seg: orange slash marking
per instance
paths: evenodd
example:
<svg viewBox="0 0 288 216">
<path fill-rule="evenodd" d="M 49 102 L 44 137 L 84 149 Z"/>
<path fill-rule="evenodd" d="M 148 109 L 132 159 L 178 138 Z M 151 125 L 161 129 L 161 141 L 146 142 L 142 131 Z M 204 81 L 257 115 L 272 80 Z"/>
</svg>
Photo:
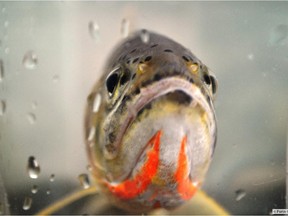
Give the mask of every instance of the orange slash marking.
<svg viewBox="0 0 288 216">
<path fill-rule="evenodd" d="M 113 194 L 122 199 L 130 199 L 135 197 L 139 195 L 144 192 L 151 183 L 152 182 L 152 178 L 156 175 L 159 162 L 160 140 L 160 139 L 162 132 L 160 129 L 150 140 L 147 145 L 153 146 L 152 147 L 146 154 L 147 154 L 147 159 L 146 161 L 137 175 L 132 179 L 125 180 L 125 181 L 115 186 L 109 184 L 107 185 L 109 189 Z"/>
<path fill-rule="evenodd" d="M 183 200 L 187 200 L 191 198 L 194 194 L 196 192 L 196 188 L 193 184 L 189 178 L 188 167 L 188 161 L 186 152 L 185 152 L 187 140 L 187 138 L 186 136 L 182 139 L 180 152 L 178 158 L 178 165 L 175 175 L 174 173 L 174 177 L 178 185 L 177 189 L 179 194 L 182 198 Z"/>
</svg>

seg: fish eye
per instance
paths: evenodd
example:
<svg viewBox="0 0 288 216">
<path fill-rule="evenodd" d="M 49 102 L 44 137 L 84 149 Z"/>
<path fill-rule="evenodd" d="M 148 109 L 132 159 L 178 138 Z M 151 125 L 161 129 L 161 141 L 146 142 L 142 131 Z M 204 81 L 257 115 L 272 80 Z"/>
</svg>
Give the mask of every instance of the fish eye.
<svg viewBox="0 0 288 216">
<path fill-rule="evenodd" d="M 111 72 L 106 79 L 106 88 L 110 97 L 117 93 L 116 92 L 118 88 L 123 89 L 122 86 L 124 86 L 131 78 L 131 74 L 129 70 L 127 68 L 126 70 L 119 68 L 117 68 Z"/>
<path fill-rule="evenodd" d="M 216 78 L 212 75 L 206 74 L 204 74 L 203 79 L 206 85 L 208 85 L 211 90 L 213 95 L 215 95 L 217 90 L 218 85 L 217 82 Z"/>
<path fill-rule="evenodd" d="M 213 75 L 210 75 L 210 78 L 212 86 L 212 93 L 215 94 L 216 94 L 218 86 L 218 83 L 216 79 Z"/>
<path fill-rule="evenodd" d="M 205 74 L 203 78 L 204 78 L 204 82 L 208 85 L 212 84 L 211 83 L 211 80 L 209 75 L 207 74 Z"/>
<path fill-rule="evenodd" d="M 106 80 L 106 86 L 108 93 L 110 97 L 112 96 L 118 84 L 120 76 L 119 78 L 119 69 L 115 69 L 117 70 L 112 71 L 108 76 Z"/>
</svg>

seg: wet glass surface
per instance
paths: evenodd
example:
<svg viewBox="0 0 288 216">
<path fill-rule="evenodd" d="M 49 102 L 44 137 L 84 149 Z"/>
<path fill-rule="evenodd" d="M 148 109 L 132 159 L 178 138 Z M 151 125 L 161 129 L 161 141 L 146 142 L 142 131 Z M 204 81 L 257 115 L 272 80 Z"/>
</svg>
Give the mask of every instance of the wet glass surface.
<svg viewBox="0 0 288 216">
<path fill-rule="evenodd" d="M 233 214 L 269 214 L 273 208 L 285 208 L 285 180 L 288 103 L 288 2 L 83 2 L 62 2 L 0 2 L 0 191 L 0 214 L 7 213 L 9 205 L 11 214 L 32 214 L 64 195 L 90 184 L 86 176 L 89 172 L 84 143 L 83 124 L 86 99 L 93 85 L 100 75 L 106 59 L 118 42 L 134 30 L 145 28 L 165 35 L 186 46 L 214 72 L 219 82 L 219 89 L 215 105 L 218 122 L 218 140 L 214 158 L 203 187 L 206 192 Z M 61 213 L 75 212 L 85 200 L 65 209 Z M 149 40 L 144 32 L 142 37 L 143 41 Z M 7 206 L 6 195 L 8 195 L 9 204 Z"/>
</svg>

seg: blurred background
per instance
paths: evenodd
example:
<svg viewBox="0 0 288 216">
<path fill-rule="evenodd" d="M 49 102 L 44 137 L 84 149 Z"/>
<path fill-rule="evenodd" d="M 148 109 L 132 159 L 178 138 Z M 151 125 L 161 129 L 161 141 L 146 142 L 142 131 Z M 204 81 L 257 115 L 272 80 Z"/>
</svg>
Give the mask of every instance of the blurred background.
<svg viewBox="0 0 288 216">
<path fill-rule="evenodd" d="M 187 47 L 215 73 L 219 83 L 218 97 L 215 104 L 219 127 L 218 142 L 213 161 L 206 179 L 203 189 L 233 214 L 269 214 L 273 208 L 285 208 L 286 168 L 286 143 L 288 104 L 288 2 L 135 2 L 68 2 L 64 1 L 48 2 L 1 2 L 0 7 L 0 205 L 0 214 L 10 213 L 15 214 L 31 214 L 68 193 L 80 188 L 79 175 L 89 173 L 83 134 L 83 121 L 86 99 L 93 85 L 99 77 L 106 60 L 116 44 L 134 30 L 144 28 L 166 35 Z M 70 212 L 68 208 L 61 213 Z"/>
</svg>

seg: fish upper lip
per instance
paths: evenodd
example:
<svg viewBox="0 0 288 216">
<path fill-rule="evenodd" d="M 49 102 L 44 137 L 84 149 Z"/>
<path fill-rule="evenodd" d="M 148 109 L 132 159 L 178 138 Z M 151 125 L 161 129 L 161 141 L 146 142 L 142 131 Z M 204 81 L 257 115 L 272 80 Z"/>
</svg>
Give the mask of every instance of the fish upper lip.
<svg viewBox="0 0 288 216">
<path fill-rule="evenodd" d="M 116 138 L 113 144 L 115 147 L 116 156 L 118 154 L 121 143 L 126 132 L 129 127 L 137 117 L 138 112 L 146 105 L 159 97 L 167 94 L 174 91 L 178 90 L 182 91 L 193 98 L 192 103 L 199 103 L 207 113 L 209 119 L 211 119 L 210 123 L 211 131 L 215 130 L 216 126 L 213 120 L 215 118 L 213 110 L 213 104 L 209 104 L 205 97 L 202 93 L 199 87 L 187 81 L 182 78 L 174 77 L 169 77 L 158 81 L 146 87 L 141 88 L 138 98 L 134 104 L 128 105 L 127 110 L 128 108 L 128 113 L 125 120 L 116 136 Z"/>
</svg>

